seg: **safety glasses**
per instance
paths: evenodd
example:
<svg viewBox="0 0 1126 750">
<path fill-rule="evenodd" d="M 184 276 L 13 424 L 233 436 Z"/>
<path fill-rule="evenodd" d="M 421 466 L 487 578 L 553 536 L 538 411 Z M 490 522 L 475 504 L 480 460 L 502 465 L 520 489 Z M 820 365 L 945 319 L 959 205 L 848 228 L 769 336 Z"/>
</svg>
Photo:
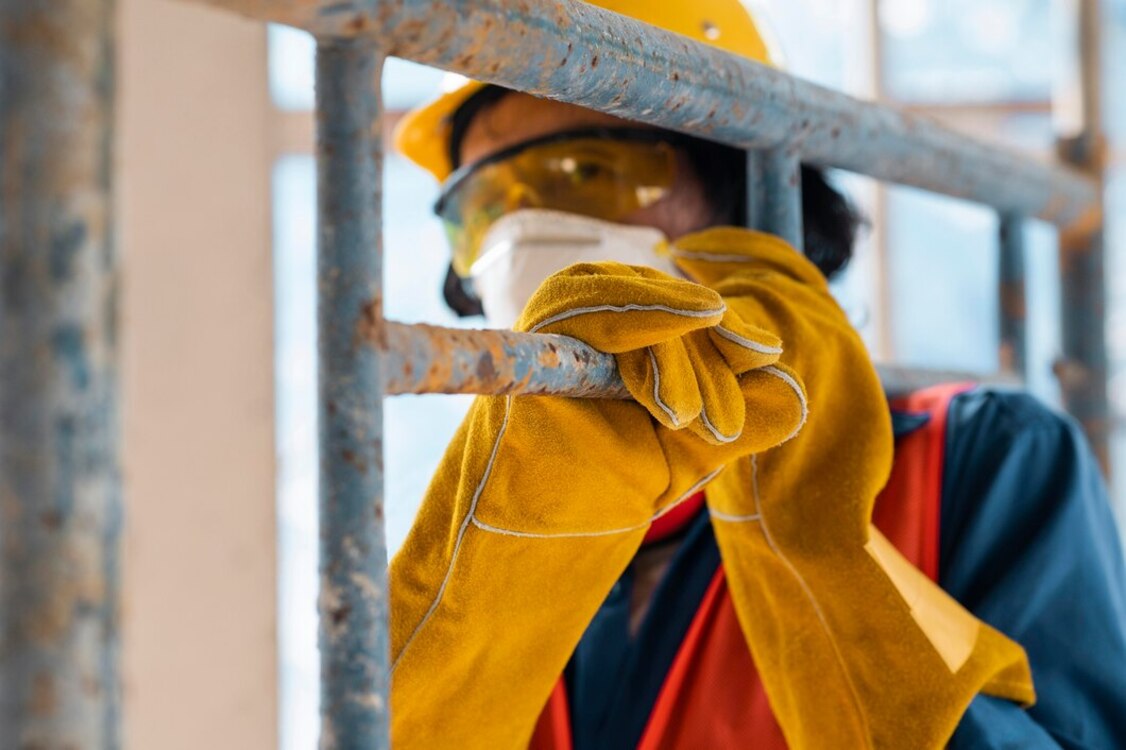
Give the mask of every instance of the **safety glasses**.
<svg viewBox="0 0 1126 750">
<path fill-rule="evenodd" d="M 676 179 L 676 148 L 689 144 L 689 138 L 658 130 L 598 128 L 572 131 L 535 139 L 500 152 L 454 173 L 446 182 L 434 212 L 442 219 L 451 245 L 454 269 L 461 277 L 468 277 L 490 227 L 503 215 L 524 208 L 546 208 L 616 222 L 667 197 Z"/>
</svg>

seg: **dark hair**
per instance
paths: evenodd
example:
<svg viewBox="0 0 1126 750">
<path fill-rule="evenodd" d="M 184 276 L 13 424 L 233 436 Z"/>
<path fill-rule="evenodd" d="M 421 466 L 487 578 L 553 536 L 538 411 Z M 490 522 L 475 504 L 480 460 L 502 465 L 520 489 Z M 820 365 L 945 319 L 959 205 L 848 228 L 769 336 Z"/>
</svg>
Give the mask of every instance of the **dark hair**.
<svg viewBox="0 0 1126 750">
<path fill-rule="evenodd" d="M 823 170 L 803 164 L 802 172 L 805 254 L 828 279 L 843 270 L 852 258 L 856 238 L 864 220 L 848 199 L 830 184 Z M 689 138 L 686 152 L 707 193 L 708 200 L 715 212 L 714 223 L 746 226 L 747 183 L 747 160 L 743 150 L 702 139 Z M 489 85 L 468 99 L 452 117 L 449 156 L 453 167 L 460 167 L 460 149 L 471 122 L 482 111 L 489 108 L 512 92 L 502 87 Z M 482 314 L 480 303 L 450 269 L 445 284 L 445 298 L 450 307 L 461 316 Z"/>
<path fill-rule="evenodd" d="M 827 278 L 831 278 L 843 270 L 851 260 L 855 243 L 864 219 L 847 198 L 830 184 L 824 170 L 804 164 L 801 172 L 805 254 Z M 747 197 L 748 181 L 746 152 L 732 147 L 700 139 L 692 139 L 686 150 L 689 158 L 706 191 L 709 202 L 715 212 L 714 223 L 747 226 Z"/>
</svg>

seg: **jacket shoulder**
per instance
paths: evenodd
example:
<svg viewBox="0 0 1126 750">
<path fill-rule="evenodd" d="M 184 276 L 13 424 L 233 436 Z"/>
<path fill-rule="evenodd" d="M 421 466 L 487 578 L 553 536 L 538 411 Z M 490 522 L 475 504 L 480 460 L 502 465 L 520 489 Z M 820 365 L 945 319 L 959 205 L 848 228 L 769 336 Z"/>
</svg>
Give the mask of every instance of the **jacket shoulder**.
<svg viewBox="0 0 1126 750">
<path fill-rule="evenodd" d="M 1051 433 L 1078 435 L 1078 427 L 1072 418 L 1053 409 L 1037 398 L 1024 391 L 991 387 L 980 387 L 959 395 L 952 400 L 948 417 L 948 445 L 952 447 L 962 440 L 975 435 L 1000 440 L 1010 439 L 1031 430 L 1041 430 Z"/>
</svg>

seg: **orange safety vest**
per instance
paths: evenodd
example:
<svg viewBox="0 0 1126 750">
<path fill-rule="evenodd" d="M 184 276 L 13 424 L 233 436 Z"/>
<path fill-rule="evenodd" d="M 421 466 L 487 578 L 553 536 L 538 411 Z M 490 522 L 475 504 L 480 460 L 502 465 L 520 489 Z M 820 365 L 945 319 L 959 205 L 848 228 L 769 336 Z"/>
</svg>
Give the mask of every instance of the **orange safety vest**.
<svg viewBox="0 0 1126 750">
<path fill-rule="evenodd" d="M 721 563 L 667 675 L 637 750 L 672 750 L 678 748 L 784 750 L 787 746 L 780 728 L 773 715 L 736 616 Z M 872 521 L 903 554 L 932 580 L 938 580 L 941 502 L 947 415 L 951 400 L 971 386 L 959 384 L 930 388 L 891 402 L 893 410 L 930 415 L 930 419 L 923 427 L 897 440 L 894 465 L 888 484 L 877 500 Z M 531 750 L 572 750 L 571 724 L 564 681 L 560 678 L 539 720 L 530 745 Z"/>
</svg>

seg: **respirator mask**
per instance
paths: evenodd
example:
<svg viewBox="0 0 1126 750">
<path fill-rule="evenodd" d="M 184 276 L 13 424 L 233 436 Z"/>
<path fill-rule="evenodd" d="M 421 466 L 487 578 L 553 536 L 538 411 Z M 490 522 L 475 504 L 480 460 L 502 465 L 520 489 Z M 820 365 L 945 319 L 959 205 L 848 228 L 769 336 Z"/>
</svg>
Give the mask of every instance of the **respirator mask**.
<svg viewBox="0 0 1126 750">
<path fill-rule="evenodd" d="M 627 226 L 562 212 L 539 209 L 526 209 L 508 215 L 496 222 L 484 238 L 480 255 L 470 270 L 471 283 L 482 304 L 490 325 L 500 328 L 512 328 L 529 299 L 547 277 L 577 263 L 614 261 L 630 265 L 644 265 L 674 275 L 678 273 L 668 253 L 668 244 L 663 232 L 649 227 Z"/>
<path fill-rule="evenodd" d="M 511 328 L 532 294 L 548 276 L 578 262 L 613 261 L 677 273 L 667 250 L 667 239 L 658 229 L 621 224 L 635 213 L 669 196 L 677 176 L 677 147 L 689 142 L 684 136 L 657 130 L 596 128 L 556 134 L 517 145 L 455 172 L 447 182 L 434 210 L 444 223 L 451 247 L 453 269 L 460 278 L 469 279 L 492 326 Z"/>
</svg>

